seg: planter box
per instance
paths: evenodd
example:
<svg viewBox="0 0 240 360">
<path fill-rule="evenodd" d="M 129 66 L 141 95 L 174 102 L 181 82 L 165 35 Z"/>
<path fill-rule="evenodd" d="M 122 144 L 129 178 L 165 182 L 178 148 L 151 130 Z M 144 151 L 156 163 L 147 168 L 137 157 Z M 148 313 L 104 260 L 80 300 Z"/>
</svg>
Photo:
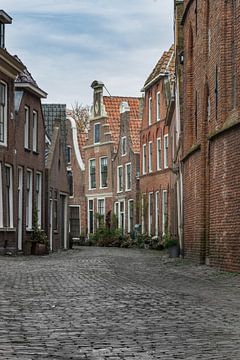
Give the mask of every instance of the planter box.
<svg viewBox="0 0 240 360">
<path fill-rule="evenodd" d="M 35 245 L 34 254 L 34 255 L 41 256 L 46 254 L 46 252 L 47 248 L 45 244 L 36 243 Z"/>
</svg>

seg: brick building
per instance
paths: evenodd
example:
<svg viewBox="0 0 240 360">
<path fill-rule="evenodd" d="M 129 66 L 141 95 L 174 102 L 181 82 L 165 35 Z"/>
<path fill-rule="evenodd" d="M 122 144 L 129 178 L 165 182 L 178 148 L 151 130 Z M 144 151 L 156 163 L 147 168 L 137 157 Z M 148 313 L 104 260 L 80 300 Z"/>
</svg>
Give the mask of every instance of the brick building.
<svg viewBox="0 0 240 360">
<path fill-rule="evenodd" d="M 79 239 L 81 235 L 86 235 L 87 222 L 86 219 L 86 209 L 85 186 L 85 172 L 84 153 L 83 148 L 85 145 L 87 136 L 86 132 L 81 131 L 77 123 L 72 114 L 72 112 L 68 112 L 67 117 L 66 123 L 67 131 L 67 169 L 69 184 L 70 195 L 69 200 L 69 228 L 70 236 L 74 239 Z"/>
<path fill-rule="evenodd" d="M 40 228 L 45 229 L 45 136 L 45 127 L 41 104 L 41 98 L 46 98 L 47 94 L 41 89 L 26 68 L 15 80 L 15 133 L 16 165 L 15 174 L 17 181 L 17 204 L 18 222 L 17 227 L 18 249 L 26 254 L 32 253 L 30 248 L 29 248 L 33 224 L 33 214 L 36 210 L 38 214 L 38 224 Z"/>
<path fill-rule="evenodd" d="M 112 111 L 116 111 L 115 117 L 118 118 L 120 112 L 120 123 L 119 140 L 116 154 L 113 160 L 114 196 L 114 211 L 117 216 L 118 221 L 118 225 L 125 233 L 129 233 L 133 232 L 135 224 L 139 224 L 139 186 L 140 164 L 140 134 L 141 124 L 140 103 L 141 99 L 137 98 L 132 98 L 120 103 L 120 108 L 119 106 L 120 98 L 110 99 L 112 103 Z M 113 106 L 115 102 L 116 106 Z"/>
<path fill-rule="evenodd" d="M 61 249 L 67 249 L 69 245 L 68 240 L 69 219 L 68 212 L 68 206 L 69 188 L 66 165 L 64 146 L 61 139 L 61 129 L 60 120 L 56 120 L 53 129 L 51 141 L 48 150 L 46 159 L 45 182 L 46 200 L 45 198 L 46 212 L 46 230 L 48 237 L 50 251 L 55 251 Z"/>
<path fill-rule="evenodd" d="M 2 10 L 0 12 L 0 62 L 1 66 L 0 71 L 0 96 L 1 100 L 0 107 L 0 252 L 3 253 L 6 251 L 16 251 L 17 247 L 17 228 L 18 224 L 17 219 L 17 195 L 16 156 L 16 144 L 15 129 L 14 100 L 14 81 L 17 75 L 24 71 L 25 67 L 14 57 L 8 53 L 5 47 L 5 25 L 13 23 L 11 17 Z"/>
<path fill-rule="evenodd" d="M 185 256 L 194 258 L 201 263 L 206 262 L 226 270 L 240 271 L 240 252 L 239 248 L 240 218 L 240 172 L 239 168 L 240 156 L 239 146 L 240 140 L 239 100 L 240 78 L 239 60 L 240 52 L 240 40 L 239 23 L 240 9 L 239 2 L 235 0 L 226 0 L 205 1 L 189 0 L 184 2 L 184 12 L 182 20 L 184 39 L 184 53 L 183 114 L 184 121 L 183 134 L 183 153 L 184 215 L 184 244 Z"/>
<path fill-rule="evenodd" d="M 167 107 L 164 82 L 174 74 L 174 52 L 173 47 L 167 52 L 165 52 L 148 78 L 143 89 L 145 96 L 142 125 L 141 134 L 141 153 L 140 180 L 141 202 L 141 214 L 142 232 L 147 233 L 152 236 L 158 236 L 160 237 L 169 231 L 170 217 L 170 197 L 169 190 L 170 174 L 169 165 L 170 157 L 168 133 L 168 128 L 166 124 L 166 117 Z"/>
</svg>

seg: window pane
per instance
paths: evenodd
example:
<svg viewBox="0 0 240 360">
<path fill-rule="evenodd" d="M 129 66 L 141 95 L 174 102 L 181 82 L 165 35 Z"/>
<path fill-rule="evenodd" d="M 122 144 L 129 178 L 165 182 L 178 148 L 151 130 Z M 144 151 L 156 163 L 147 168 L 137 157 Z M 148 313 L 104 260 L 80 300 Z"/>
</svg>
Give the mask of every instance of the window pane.
<svg viewBox="0 0 240 360">
<path fill-rule="evenodd" d="M 95 124 L 94 127 L 94 143 L 99 143 L 100 141 L 100 124 Z"/>
</svg>

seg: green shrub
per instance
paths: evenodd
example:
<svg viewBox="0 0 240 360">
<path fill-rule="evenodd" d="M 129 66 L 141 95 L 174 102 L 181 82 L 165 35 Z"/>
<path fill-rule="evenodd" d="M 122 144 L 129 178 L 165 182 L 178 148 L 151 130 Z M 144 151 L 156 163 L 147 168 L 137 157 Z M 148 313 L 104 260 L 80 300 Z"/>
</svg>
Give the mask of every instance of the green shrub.
<svg viewBox="0 0 240 360">
<path fill-rule="evenodd" d="M 167 233 L 163 236 L 163 244 L 165 249 L 166 247 L 166 249 L 171 247 L 176 246 L 178 245 L 178 241 L 176 239 L 172 238 L 171 234 Z"/>
</svg>

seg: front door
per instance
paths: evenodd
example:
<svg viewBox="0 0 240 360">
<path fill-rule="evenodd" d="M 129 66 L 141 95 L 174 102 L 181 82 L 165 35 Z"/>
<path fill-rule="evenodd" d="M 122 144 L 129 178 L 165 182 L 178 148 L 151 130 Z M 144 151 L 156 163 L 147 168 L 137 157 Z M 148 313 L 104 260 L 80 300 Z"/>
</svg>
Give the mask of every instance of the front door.
<svg viewBox="0 0 240 360">
<path fill-rule="evenodd" d="M 22 221 L 23 211 L 23 169 L 24 168 L 20 167 L 18 169 L 18 250 L 21 251 L 22 251 L 23 246 L 22 245 L 22 231 L 23 225 Z"/>
<path fill-rule="evenodd" d="M 60 244 L 61 248 L 67 249 L 67 199 L 66 195 L 60 195 L 60 237 L 61 235 Z"/>
<path fill-rule="evenodd" d="M 54 250 L 53 249 L 53 201 L 54 200 L 50 199 L 50 213 L 49 228 L 49 234 L 50 242 L 49 247 L 50 245 L 50 251 Z"/>
</svg>

